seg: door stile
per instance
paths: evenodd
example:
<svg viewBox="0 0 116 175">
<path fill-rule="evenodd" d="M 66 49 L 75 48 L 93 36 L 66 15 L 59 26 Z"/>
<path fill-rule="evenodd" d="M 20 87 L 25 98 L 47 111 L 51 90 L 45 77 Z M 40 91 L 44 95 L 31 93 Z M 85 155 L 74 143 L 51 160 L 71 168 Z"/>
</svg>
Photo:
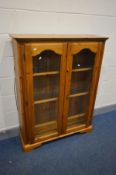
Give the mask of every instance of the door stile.
<svg viewBox="0 0 116 175">
<path fill-rule="evenodd" d="M 25 77 L 26 81 L 26 87 L 27 95 L 27 99 L 26 103 L 28 111 L 28 120 L 30 128 L 31 141 L 33 144 L 34 140 L 34 107 L 33 92 L 33 79 L 32 64 L 31 48 L 31 45 L 29 44 L 25 44 L 25 60 L 26 64 L 25 65 L 26 73 Z"/>
<path fill-rule="evenodd" d="M 58 129 L 59 135 L 63 132 L 62 129 L 64 124 L 63 123 L 63 115 L 64 105 L 63 107 L 64 101 L 65 86 L 65 81 L 66 73 L 65 75 L 66 71 L 66 61 L 67 57 L 66 59 L 67 51 L 67 43 L 64 43 L 63 46 L 63 53 L 61 57 L 60 72 L 60 88 L 59 92 L 60 90 L 59 99 L 59 107 L 58 122 Z"/>
<path fill-rule="evenodd" d="M 66 72 L 65 76 L 66 74 L 65 79 L 66 77 L 65 84 L 65 88 L 64 99 L 64 103 L 63 118 L 63 133 L 67 132 L 66 131 L 67 125 L 68 108 L 69 108 L 69 97 L 68 99 L 70 92 L 71 77 L 72 64 L 72 60 L 71 49 L 71 45 L 72 44 L 68 43 L 67 50 L 66 67 L 65 72 Z"/>
</svg>

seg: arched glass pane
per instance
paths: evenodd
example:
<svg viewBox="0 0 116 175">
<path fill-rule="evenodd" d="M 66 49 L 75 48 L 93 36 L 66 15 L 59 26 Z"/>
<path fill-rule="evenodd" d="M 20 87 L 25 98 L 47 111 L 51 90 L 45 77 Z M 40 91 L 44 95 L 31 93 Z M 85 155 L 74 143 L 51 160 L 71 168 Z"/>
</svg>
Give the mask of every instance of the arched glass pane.
<svg viewBox="0 0 116 175">
<path fill-rule="evenodd" d="M 82 50 L 78 53 L 74 55 L 73 56 L 73 62 L 72 69 L 82 68 L 93 67 L 94 63 L 95 53 L 88 49 L 84 49 Z"/>
<path fill-rule="evenodd" d="M 38 55 L 34 56 L 33 59 L 33 72 L 35 73 L 39 72 L 37 73 L 42 72 L 57 71 L 60 69 L 60 62 L 61 56 L 57 54 L 53 51 L 49 50 L 46 50 L 44 51 Z"/>
</svg>

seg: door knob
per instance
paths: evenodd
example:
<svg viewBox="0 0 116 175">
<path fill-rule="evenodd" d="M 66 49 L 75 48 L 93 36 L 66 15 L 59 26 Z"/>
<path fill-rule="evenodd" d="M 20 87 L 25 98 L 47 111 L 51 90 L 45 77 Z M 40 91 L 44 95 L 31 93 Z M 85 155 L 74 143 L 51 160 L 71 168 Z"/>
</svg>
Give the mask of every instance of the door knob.
<svg viewBox="0 0 116 175">
<path fill-rule="evenodd" d="M 67 72 L 69 72 L 69 68 L 67 68 Z"/>
</svg>

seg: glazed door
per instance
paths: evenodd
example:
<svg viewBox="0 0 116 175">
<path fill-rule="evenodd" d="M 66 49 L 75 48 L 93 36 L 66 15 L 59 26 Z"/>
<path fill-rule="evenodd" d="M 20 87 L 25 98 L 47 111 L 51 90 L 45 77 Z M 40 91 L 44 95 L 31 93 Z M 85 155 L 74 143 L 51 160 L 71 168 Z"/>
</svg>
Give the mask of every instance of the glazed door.
<svg viewBox="0 0 116 175">
<path fill-rule="evenodd" d="M 27 44 L 25 45 L 26 55 L 26 72 L 28 79 L 27 77 L 28 95 L 28 102 L 31 104 L 28 104 L 30 112 L 30 123 L 32 130 L 32 141 L 35 140 L 40 140 L 49 139 L 52 137 L 58 136 L 61 132 L 62 126 L 62 120 L 63 104 L 65 76 L 66 56 L 66 51 L 67 45 L 62 43 L 34 43 L 32 44 Z"/>
<path fill-rule="evenodd" d="M 82 42 L 80 43 L 73 43 L 68 44 L 68 49 L 67 66 L 66 85 L 65 95 L 64 112 L 64 129 L 63 127 L 64 132 L 68 132 L 77 130 L 86 126 L 88 118 L 87 118 L 90 107 L 90 102 L 91 96 L 91 91 L 94 83 L 94 79 L 93 78 L 97 69 L 97 62 L 96 62 L 98 55 L 98 43 L 86 43 Z"/>
</svg>

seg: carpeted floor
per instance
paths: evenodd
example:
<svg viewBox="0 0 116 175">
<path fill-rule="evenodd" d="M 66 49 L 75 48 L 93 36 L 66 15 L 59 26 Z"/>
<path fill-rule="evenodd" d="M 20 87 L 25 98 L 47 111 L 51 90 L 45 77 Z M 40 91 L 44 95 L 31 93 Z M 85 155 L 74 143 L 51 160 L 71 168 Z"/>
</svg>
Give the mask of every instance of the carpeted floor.
<svg viewBox="0 0 116 175">
<path fill-rule="evenodd" d="M 20 138 L 16 137 L 0 141 L 0 175 L 116 175 L 116 110 L 108 113 L 103 114 L 94 118 L 93 124 L 94 128 L 93 132 L 85 134 L 76 134 L 72 136 L 68 137 L 42 145 L 39 149 L 36 149 L 31 152 L 27 153 L 22 152 L 19 139 Z"/>
</svg>

